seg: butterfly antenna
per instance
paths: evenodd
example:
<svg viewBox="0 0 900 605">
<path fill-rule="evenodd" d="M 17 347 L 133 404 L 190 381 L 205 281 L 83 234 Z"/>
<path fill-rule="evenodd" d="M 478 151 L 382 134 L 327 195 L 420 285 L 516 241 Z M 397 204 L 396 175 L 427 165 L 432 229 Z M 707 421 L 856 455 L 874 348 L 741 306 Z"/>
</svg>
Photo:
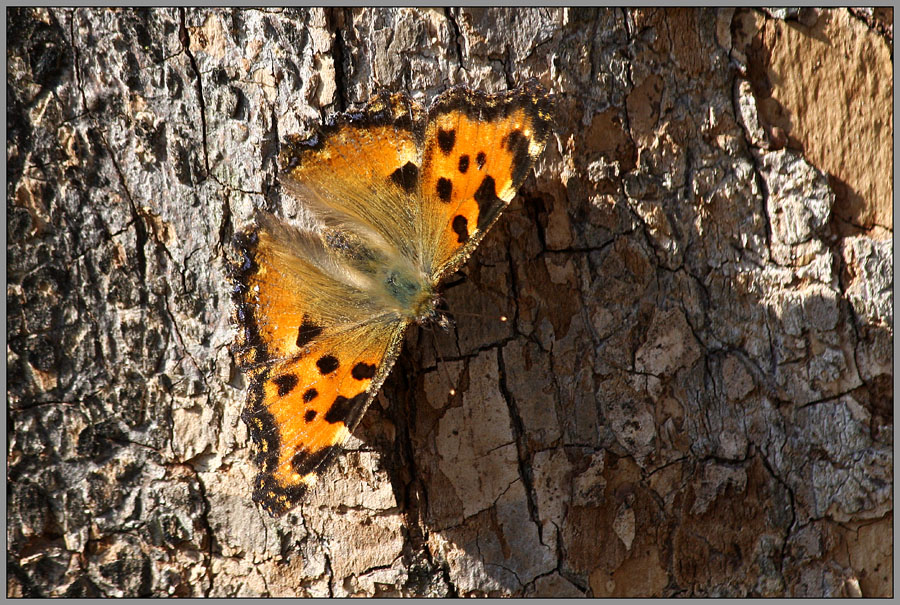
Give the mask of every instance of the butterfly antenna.
<svg viewBox="0 0 900 605">
<path fill-rule="evenodd" d="M 440 367 L 449 385 L 451 385 L 449 391 L 449 395 L 452 396 L 456 395 L 456 389 L 452 386 L 453 382 L 443 362 L 444 361 L 438 351 L 438 345 L 435 330 L 428 330 L 432 335 L 432 337 L 435 355 L 436 365 Z"/>
<path fill-rule="evenodd" d="M 507 322 L 509 318 L 505 315 L 495 316 L 483 313 L 479 313 L 461 312 L 454 311 L 449 313 L 454 316 L 459 316 L 474 317 L 482 319 L 495 319 L 503 323 Z"/>
</svg>

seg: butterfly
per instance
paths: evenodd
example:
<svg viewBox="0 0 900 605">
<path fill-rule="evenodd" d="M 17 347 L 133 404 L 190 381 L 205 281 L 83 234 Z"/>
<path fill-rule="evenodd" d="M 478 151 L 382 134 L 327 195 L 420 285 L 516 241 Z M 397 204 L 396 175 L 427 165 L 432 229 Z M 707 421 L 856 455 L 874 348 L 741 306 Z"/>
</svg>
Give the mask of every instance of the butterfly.
<svg viewBox="0 0 900 605">
<path fill-rule="evenodd" d="M 253 499 L 275 517 L 295 507 L 358 423 L 397 359 L 406 327 L 438 318 L 438 285 L 464 263 L 511 200 L 543 150 L 551 130 L 551 96 L 533 80 L 507 93 L 491 94 L 456 86 L 437 96 L 427 109 L 404 93 L 378 93 L 361 109 L 333 116 L 312 138 L 286 137 L 280 156 L 282 189 L 297 199 L 312 218 L 310 225 L 299 226 L 258 210 L 252 224 L 235 235 L 237 259 L 231 268 L 237 336 L 232 350 L 249 379 L 247 403 L 242 415 L 256 447 L 255 461 L 261 470 L 255 480 Z"/>
</svg>

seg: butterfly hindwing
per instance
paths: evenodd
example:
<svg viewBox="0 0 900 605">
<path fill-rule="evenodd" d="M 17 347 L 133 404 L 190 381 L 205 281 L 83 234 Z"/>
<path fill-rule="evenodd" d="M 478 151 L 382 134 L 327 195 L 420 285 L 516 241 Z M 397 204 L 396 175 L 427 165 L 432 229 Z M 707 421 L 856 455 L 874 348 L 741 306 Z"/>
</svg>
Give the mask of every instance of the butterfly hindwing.
<svg viewBox="0 0 900 605">
<path fill-rule="evenodd" d="M 276 221 L 271 215 L 258 214 L 257 224 L 238 236 L 243 261 L 233 274 L 238 320 L 244 328 L 235 351 L 250 380 L 248 403 L 243 415 L 257 448 L 257 461 L 261 471 L 257 477 L 254 499 L 275 516 L 281 514 L 297 503 L 307 487 L 355 427 L 389 371 L 397 353 L 405 324 L 365 308 L 366 298 L 319 266 L 328 255 L 316 234 L 304 232 Z M 289 246 L 305 255 L 292 254 Z"/>
<path fill-rule="evenodd" d="M 367 296 L 347 282 L 346 268 L 330 254 L 318 234 L 292 227 L 268 214 L 260 212 L 256 216 L 256 225 L 240 233 L 236 238 L 241 255 L 241 264 L 233 271 L 234 291 L 238 322 L 242 328 L 237 344 L 238 360 L 244 369 L 252 371 L 259 366 L 301 354 L 310 340 L 327 337 L 329 332 L 372 311 Z"/>
<path fill-rule="evenodd" d="M 290 138 L 281 153 L 282 174 L 281 181 L 284 188 L 301 201 L 326 225 L 338 231 L 345 230 L 348 222 L 366 227 L 394 249 L 412 256 L 416 235 L 414 214 L 419 211 L 416 201 L 421 161 L 421 142 L 425 111 L 421 105 L 403 94 L 382 94 L 376 96 L 360 111 L 337 116 L 314 137 L 306 140 Z"/>
</svg>

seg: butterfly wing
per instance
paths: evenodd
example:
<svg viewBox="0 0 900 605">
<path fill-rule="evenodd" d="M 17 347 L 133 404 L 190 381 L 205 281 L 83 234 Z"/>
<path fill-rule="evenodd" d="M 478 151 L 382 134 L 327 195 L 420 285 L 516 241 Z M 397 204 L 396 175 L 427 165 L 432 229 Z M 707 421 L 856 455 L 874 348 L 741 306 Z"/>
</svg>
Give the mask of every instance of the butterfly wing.
<svg viewBox="0 0 900 605">
<path fill-rule="evenodd" d="M 448 90 L 435 100 L 428 111 L 424 140 L 420 187 L 423 200 L 422 248 L 435 283 L 454 270 L 467 258 L 502 211 L 506 207 L 545 146 L 550 130 L 551 120 L 549 95 L 533 81 L 505 94 L 490 95 L 460 87 Z"/>
<path fill-rule="evenodd" d="M 421 141 L 424 122 L 424 108 L 404 94 L 382 94 L 374 97 L 359 111 L 335 116 L 315 137 L 305 140 L 290 136 L 280 155 L 284 171 L 281 181 L 284 188 L 305 204 L 323 224 L 342 234 L 349 229 L 364 230 L 361 234 L 374 245 L 397 252 L 410 259 L 415 257 L 416 218 L 419 206 L 416 200 L 419 167 L 421 162 Z"/>
<path fill-rule="evenodd" d="M 257 463 L 261 469 L 255 484 L 254 499 L 273 515 L 280 515 L 298 503 L 306 489 L 357 424 L 391 368 L 399 348 L 406 322 L 383 310 L 359 286 L 365 276 L 353 275 L 353 268 L 336 257 L 319 234 L 296 229 L 266 214 L 259 214 L 255 225 L 236 238 L 243 258 L 234 270 L 236 313 L 242 329 L 235 348 L 238 360 L 251 378 L 247 406 L 242 414 L 257 448 Z"/>
</svg>

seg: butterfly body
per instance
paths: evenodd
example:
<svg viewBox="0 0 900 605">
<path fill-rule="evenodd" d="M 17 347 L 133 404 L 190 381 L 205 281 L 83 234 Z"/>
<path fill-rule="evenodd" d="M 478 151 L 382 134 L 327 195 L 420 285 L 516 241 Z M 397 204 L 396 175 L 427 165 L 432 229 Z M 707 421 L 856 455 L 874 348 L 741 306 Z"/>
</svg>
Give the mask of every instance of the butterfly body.
<svg viewBox="0 0 900 605">
<path fill-rule="evenodd" d="M 258 476 L 253 498 L 275 516 L 295 505 L 357 423 L 391 369 L 408 325 L 437 317 L 438 285 L 464 263 L 508 203 L 546 143 L 550 123 L 548 95 L 534 83 L 507 93 L 493 96 L 458 87 L 441 94 L 427 110 L 403 94 L 375 96 L 361 111 L 336 116 L 312 139 L 289 138 L 281 151 L 282 188 L 301 202 L 312 220 L 299 227 L 264 212 L 256 212 L 254 224 L 235 237 L 243 259 L 232 270 L 239 335 L 234 348 L 239 362 L 251 379 L 244 416 L 257 447 Z"/>
</svg>

